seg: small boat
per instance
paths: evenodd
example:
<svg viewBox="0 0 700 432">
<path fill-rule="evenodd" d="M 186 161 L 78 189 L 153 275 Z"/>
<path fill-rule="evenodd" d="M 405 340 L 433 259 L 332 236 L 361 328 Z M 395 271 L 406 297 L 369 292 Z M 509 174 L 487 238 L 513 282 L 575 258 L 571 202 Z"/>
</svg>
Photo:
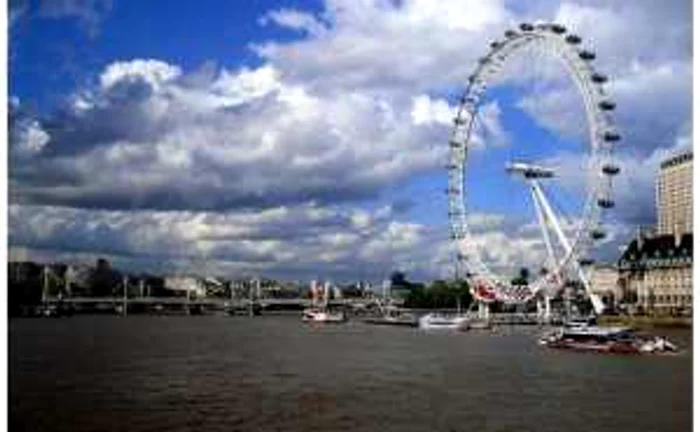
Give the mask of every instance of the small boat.
<svg viewBox="0 0 700 432">
<path fill-rule="evenodd" d="M 347 321 L 347 317 L 343 311 L 331 311 L 327 309 L 314 308 L 310 308 L 303 311 L 302 318 L 303 322 L 320 323 L 343 323 Z"/>
<path fill-rule="evenodd" d="M 363 320 L 365 323 L 379 325 L 384 325 L 405 326 L 414 327 L 418 326 L 418 321 L 413 313 L 403 312 L 397 307 L 389 301 L 384 302 L 377 302 L 381 315 L 369 317 Z"/>
<path fill-rule="evenodd" d="M 334 311 L 329 307 L 330 291 L 330 283 L 326 282 L 323 286 L 318 286 L 315 281 L 312 281 L 310 289 L 312 296 L 312 307 L 305 309 L 302 314 L 302 319 L 304 322 L 315 323 L 342 323 L 347 321 L 347 317 L 344 310 Z"/>
<path fill-rule="evenodd" d="M 482 330 L 489 329 L 491 328 L 491 324 L 489 320 L 487 319 L 473 319 L 468 322 L 468 329 L 471 330 Z"/>
<path fill-rule="evenodd" d="M 434 313 L 429 313 L 419 318 L 418 324 L 421 329 L 454 329 L 459 330 L 468 328 L 469 324 L 469 318 L 465 315 L 446 315 Z"/>
<path fill-rule="evenodd" d="M 603 353 L 630 354 L 639 354 L 673 352 L 677 351 L 677 347 L 664 338 L 644 336 L 637 334 L 630 327 L 602 327 L 583 324 L 568 325 L 542 337 L 539 341 L 540 345 L 552 348 Z"/>
<path fill-rule="evenodd" d="M 376 317 L 371 317 L 364 319 L 364 323 L 379 325 L 390 325 L 399 326 L 418 327 L 418 321 L 414 315 L 410 313 L 399 312 L 398 310 L 389 310 L 384 315 Z"/>
</svg>

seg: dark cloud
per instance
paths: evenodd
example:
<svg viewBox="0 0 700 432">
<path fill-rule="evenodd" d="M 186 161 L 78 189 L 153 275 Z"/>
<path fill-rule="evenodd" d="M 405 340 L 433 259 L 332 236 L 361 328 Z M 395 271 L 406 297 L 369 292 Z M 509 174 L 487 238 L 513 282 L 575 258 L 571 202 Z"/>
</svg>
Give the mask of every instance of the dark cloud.
<svg viewBox="0 0 700 432">
<path fill-rule="evenodd" d="M 61 106 L 30 110 L 13 100 L 10 107 L 10 246 L 57 252 L 54 256 L 92 258 L 97 254 L 108 254 L 118 263 L 178 270 L 204 259 L 219 271 L 301 278 L 311 276 L 356 279 L 358 275 L 384 276 L 397 267 L 414 279 L 451 274 L 451 251 L 446 228 L 394 220 L 411 214 L 419 198 L 398 199 L 388 210 L 361 211 L 352 206 L 370 207 L 392 187 L 404 185 L 422 173 L 437 173 L 445 157 L 444 144 L 450 126 L 441 120 L 439 96 L 461 85 L 490 38 L 500 37 L 507 24 L 528 18 L 535 8 L 538 16 L 562 19 L 598 50 L 601 70 L 615 77 L 611 90 L 619 102 L 619 121 L 625 138 L 623 171 L 637 175 L 619 182 L 619 236 L 627 235 L 629 224 L 647 222 L 653 208 L 653 177 L 657 147 L 671 147 L 688 129 L 691 59 L 689 2 L 534 2 L 526 7 L 503 9 L 499 2 L 464 1 L 433 6 L 423 2 L 400 2 L 389 8 L 363 2 L 328 3 L 321 19 L 310 14 L 279 12 L 268 19 L 305 35 L 290 41 L 267 41 L 254 47 L 264 62 L 258 69 L 225 70 L 212 63 L 188 74 L 176 66 L 153 60 L 138 60 L 109 64 L 91 86 L 80 85 Z M 473 231 L 491 263 L 502 268 L 526 262 L 540 262 L 544 252 L 536 230 L 524 231 L 522 222 L 485 215 Z M 73 17 L 94 34 L 111 7 L 110 2 L 61 0 L 43 3 L 33 12 L 44 18 Z M 420 95 L 434 95 L 426 101 L 423 123 L 413 119 L 412 105 Z M 10 2 L 11 15 L 26 17 L 27 3 Z M 566 104 L 549 107 L 555 113 L 566 110 Z M 638 172 L 653 172 L 640 181 Z"/>
</svg>

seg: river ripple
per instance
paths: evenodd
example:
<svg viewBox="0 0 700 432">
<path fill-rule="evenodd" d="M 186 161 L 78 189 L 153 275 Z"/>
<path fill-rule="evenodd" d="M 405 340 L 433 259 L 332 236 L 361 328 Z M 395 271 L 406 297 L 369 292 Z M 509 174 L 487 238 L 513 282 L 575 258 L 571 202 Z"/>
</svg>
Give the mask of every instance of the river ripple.
<svg viewBox="0 0 700 432">
<path fill-rule="evenodd" d="M 586 431 L 636 431 L 675 432 L 692 430 L 692 364 L 690 331 L 666 332 L 686 350 L 679 356 L 650 357 L 605 356 L 546 350 L 535 345 L 537 332 L 535 328 L 501 329 L 496 332 L 426 333 L 413 329 L 372 326 L 357 322 L 337 326 L 311 327 L 290 316 L 228 317 L 79 316 L 63 319 L 14 319 L 10 321 L 10 431 L 161 431 L 474 431 Z"/>
</svg>

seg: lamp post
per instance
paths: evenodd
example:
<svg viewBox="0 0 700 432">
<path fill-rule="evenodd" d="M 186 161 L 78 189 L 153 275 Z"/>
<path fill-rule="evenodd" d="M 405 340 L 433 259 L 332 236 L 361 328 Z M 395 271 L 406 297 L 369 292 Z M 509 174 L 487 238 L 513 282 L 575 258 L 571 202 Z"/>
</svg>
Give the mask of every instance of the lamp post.
<svg viewBox="0 0 700 432">
<path fill-rule="evenodd" d="M 128 278 L 125 274 L 123 277 L 123 304 L 123 308 L 122 312 L 123 316 L 127 316 L 127 301 L 128 299 L 127 294 L 128 282 Z"/>
</svg>

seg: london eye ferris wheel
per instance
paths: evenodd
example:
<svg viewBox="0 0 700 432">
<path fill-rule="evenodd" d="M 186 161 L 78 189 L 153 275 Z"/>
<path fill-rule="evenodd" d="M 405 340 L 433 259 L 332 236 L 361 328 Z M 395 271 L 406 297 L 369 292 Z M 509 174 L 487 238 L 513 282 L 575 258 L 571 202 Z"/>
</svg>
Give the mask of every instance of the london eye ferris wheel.
<svg viewBox="0 0 700 432">
<path fill-rule="evenodd" d="M 614 208 L 613 177 L 621 171 L 613 158 L 613 150 L 620 140 L 620 135 L 614 123 L 613 115 L 616 105 L 606 90 L 607 76 L 595 68 L 596 53 L 585 46 L 582 38 L 561 25 L 549 23 L 531 24 L 523 23 L 515 30 L 507 30 L 502 38 L 491 42 L 486 55 L 480 58 L 461 95 L 449 143 L 448 186 L 449 214 L 451 237 L 457 248 L 459 258 L 465 265 L 474 296 L 481 301 L 525 302 L 540 293 L 551 295 L 560 288 L 566 278 L 578 278 L 586 289 L 596 312 L 602 312 L 603 305 L 599 297 L 592 293 L 585 268 L 592 263 L 590 252 L 606 238 L 605 213 Z M 582 179 L 573 222 L 554 203 L 555 190 L 566 173 L 542 161 L 542 154 L 503 161 L 500 173 L 518 184 L 529 203 L 529 214 L 544 252 L 537 277 L 525 285 L 512 283 L 511 274 L 505 274 L 485 258 L 487 246 L 480 241 L 472 226 L 472 216 L 479 212 L 478 195 L 486 182 L 470 181 L 469 173 L 478 167 L 478 124 L 488 101 L 489 91 L 517 57 L 531 56 L 533 52 L 556 61 L 559 70 L 575 88 L 583 109 L 580 115 L 582 128 L 581 172 L 577 173 Z M 532 63 L 540 59 L 532 57 Z"/>
</svg>

